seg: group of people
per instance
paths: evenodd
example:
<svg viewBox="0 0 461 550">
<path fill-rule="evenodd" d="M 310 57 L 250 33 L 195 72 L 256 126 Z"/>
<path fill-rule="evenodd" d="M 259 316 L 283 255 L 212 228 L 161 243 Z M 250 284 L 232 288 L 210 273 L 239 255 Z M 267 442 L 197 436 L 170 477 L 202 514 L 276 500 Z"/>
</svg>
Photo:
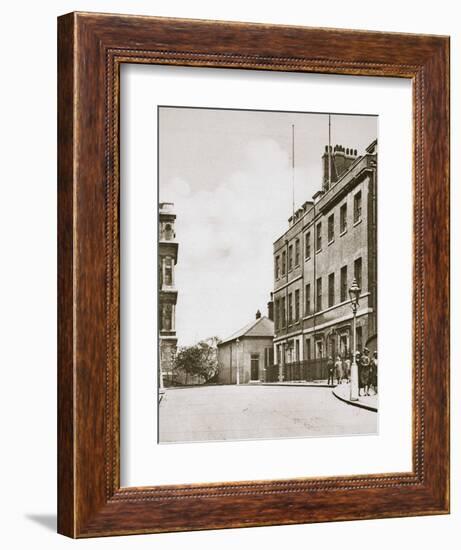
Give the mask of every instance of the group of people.
<svg viewBox="0 0 461 550">
<path fill-rule="evenodd" d="M 362 352 L 356 351 L 356 362 L 358 367 L 359 395 L 364 395 L 369 396 L 371 389 L 376 395 L 378 392 L 378 362 L 377 351 L 374 351 L 371 357 L 368 348 L 365 347 Z M 351 356 L 347 355 L 344 359 L 338 354 L 335 362 L 331 356 L 328 357 L 327 365 L 328 371 L 328 385 L 334 386 L 334 378 L 340 384 L 350 382 L 351 370 Z"/>
</svg>

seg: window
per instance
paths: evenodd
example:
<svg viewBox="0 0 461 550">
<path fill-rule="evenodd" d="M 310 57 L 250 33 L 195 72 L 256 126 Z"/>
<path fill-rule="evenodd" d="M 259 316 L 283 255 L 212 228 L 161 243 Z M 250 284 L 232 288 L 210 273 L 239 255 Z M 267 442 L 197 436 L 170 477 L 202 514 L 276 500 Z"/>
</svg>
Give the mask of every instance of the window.
<svg viewBox="0 0 461 550">
<path fill-rule="evenodd" d="M 276 330 L 278 329 L 279 325 L 279 301 L 280 300 L 276 299 L 274 301 L 274 325 Z"/>
<path fill-rule="evenodd" d="M 360 326 L 356 328 L 356 347 L 357 351 L 362 351 L 362 344 L 363 346 L 362 337 L 362 327 Z"/>
<path fill-rule="evenodd" d="M 340 211 L 340 232 L 341 234 L 347 231 L 347 203 L 345 203 L 341 206 Z"/>
<path fill-rule="evenodd" d="M 356 223 L 360 221 L 362 216 L 362 198 L 360 190 L 359 192 L 355 194 L 354 199 L 354 223 Z"/>
<path fill-rule="evenodd" d="M 293 319 L 293 295 L 291 292 L 288 296 L 288 320 L 290 324 L 292 323 Z"/>
<path fill-rule="evenodd" d="M 311 233 L 309 232 L 308 231 L 305 235 L 305 258 L 308 259 L 311 257 Z"/>
<path fill-rule="evenodd" d="M 292 347 L 292 341 L 288 341 L 288 342 L 285 347 L 285 363 L 291 363 L 292 359 L 292 350 L 291 345 Z"/>
<path fill-rule="evenodd" d="M 165 235 L 165 240 L 173 240 L 174 238 L 174 233 L 171 224 L 166 224 L 165 226 L 164 237 Z"/>
<path fill-rule="evenodd" d="M 291 271 L 293 267 L 293 245 L 290 245 L 288 249 L 288 270 Z"/>
<path fill-rule="evenodd" d="M 316 311 L 318 312 L 322 310 L 322 279 L 318 278 L 316 282 Z"/>
<path fill-rule="evenodd" d="M 341 269 L 340 274 L 340 301 L 342 302 L 346 301 L 347 297 L 348 288 L 347 287 L 347 266 L 343 266 Z"/>
<path fill-rule="evenodd" d="M 296 291 L 295 289 L 295 321 L 299 321 L 300 313 L 300 292 L 298 288 Z"/>
<path fill-rule="evenodd" d="M 282 254 L 282 275 L 285 275 L 286 273 L 286 251 L 283 251 Z"/>
<path fill-rule="evenodd" d="M 335 283 L 335 278 L 334 273 L 330 273 L 328 277 L 328 307 L 332 307 L 334 305 L 335 293 L 334 285 Z"/>
<path fill-rule="evenodd" d="M 168 258 L 165 258 L 165 277 L 164 281 L 166 286 L 172 286 L 173 282 L 173 267 L 172 260 L 170 257 L 166 257 Z"/>
<path fill-rule="evenodd" d="M 306 359 L 309 360 L 310 360 L 312 356 L 311 344 L 311 340 L 312 339 L 308 338 L 306 340 Z"/>
<path fill-rule="evenodd" d="M 347 354 L 348 356 L 349 351 L 348 340 L 348 336 L 344 334 L 340 336 L 340 354 L 342 357 L 346 357 Z"/>
<path fill-rule="evenodd" d="M 354 265 L 354 276 L 360 289 L 363 290 L 362 287 L 362 258 L 359 258 L 355 260 Z"/>
<path fill-rule="evenodd" d="M 299 239 L 296 239 L 295 244 L 295 266 L 298 266 L 300 263 L 300 243 Z"/>
<path fill-rule="evenodd" d="M 172 319 L 173 309 L 171 304 L 163 304 L 161 311 L 160 325 L 161 324 L 160 330 L 167 331 L 171 331 L 172 329 Z"/>
<path fill-rule="evenodd" d="M 281 300 L 280 317 L 281 315 L 280 323 L 282 327 L 285 327 L 286 321 L 286 301 L 284 296 Z"/>
<path fill-rule="evenodd" d="M 305 289 L 305 312 L 306 316 L 311 314 L 311 286 L 310 284 L 306 284 Z"/>
<path fill-rule="evenodd" d="M 280 275 L 280 256 L 277 256 L 275 259 L 275 278 L 278 279 Z"/>
<path fill-rule="evenodd" d="M 295 361 L 299 361 L 300 359 L 300 344 L 298 339 L 296 340 L 295 341 Z"/>
<path fill-rule="evenodd" d="M 317 225 L 316 245 L 316 250 L 317 252 L 321 250 L 322 248 L 322 238 L 321 231 L 322 225 L 320 221 Z"/>
<path fill-rule="evenodd" d="M 316 340 L 315 344 L 316 346 L 316 357 L 318 358 L 322 358 L 323 356 L 323 341 L 321 340 Z"/>
<path fill-rule="evenodd" d="M 334 214 L 333 214 L 328 217 L 328 241 L 329 243 L 333 241 L 334 239 Z"/>
<path fill-rule="evenodd" d="M 274 355 L 273 351 L 273 347 L 266 347 L 264 351 L 264 365 L 266 368 L 272 365 L 273 363 Z"/>
</svg>

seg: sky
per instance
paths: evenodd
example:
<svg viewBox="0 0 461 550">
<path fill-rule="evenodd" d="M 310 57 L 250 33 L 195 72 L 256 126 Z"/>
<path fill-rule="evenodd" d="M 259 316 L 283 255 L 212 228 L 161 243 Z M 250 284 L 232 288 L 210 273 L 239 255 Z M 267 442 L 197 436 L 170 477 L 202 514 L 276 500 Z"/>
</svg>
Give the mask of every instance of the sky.
<svg viewBox="0 0 461 550">
<path fill-rule="evenodd" d="M 159 107 L 159 202 L 174 202 L 176 215 L 176 236 L 179 246 L 175 276 L 178 298 L 176 313 L 176 327 L 179 346 L 189 345 L 212 336 L 224 338 L 250 322 L 258 309 L 265 315 L 273 284 L 273 243 L 288 227 L 288 219 L 293 210 L 293 174 L 295 210 L 322 187 L 322 156 L 328 141 L 328 114 L 272 112 Z M 331 143 L 357 149 L 359 156 L 377 136 L 378 118 L 374 116 L 331 114 Z M 292 166 L 292 125 L 294 125 L 294 173 Z"/>
</svg>

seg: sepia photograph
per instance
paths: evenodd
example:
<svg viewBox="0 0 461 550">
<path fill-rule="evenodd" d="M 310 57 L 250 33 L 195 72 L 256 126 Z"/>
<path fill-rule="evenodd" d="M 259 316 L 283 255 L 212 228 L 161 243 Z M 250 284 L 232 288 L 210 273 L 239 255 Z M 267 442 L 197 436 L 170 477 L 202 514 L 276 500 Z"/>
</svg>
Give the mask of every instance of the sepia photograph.
<svg viewBox="0 0 461 550">
<path fill-rule="evenodd" d="M 377 256 L 378 206 L 378 115 L 363 113 L 321 113 L 158 106 L 158 336 L 152 340 L 156 351 L 158 426 L 157 440 L 160 444 L 267 439 L 368 435 L 378 434 L 378 273 Z"/>
</svg>

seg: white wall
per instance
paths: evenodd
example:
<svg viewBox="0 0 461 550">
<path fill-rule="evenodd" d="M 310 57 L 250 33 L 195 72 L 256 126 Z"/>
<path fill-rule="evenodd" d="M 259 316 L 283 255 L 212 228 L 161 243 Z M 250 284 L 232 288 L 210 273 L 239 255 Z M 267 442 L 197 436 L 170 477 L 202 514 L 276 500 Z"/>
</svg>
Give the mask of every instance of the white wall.
<svg viewBox="0 0 461 550">
<path fill-rule="evenodd" d="M 439 34 L 450 34 L 452 38 L 452 121 L 460 120 L 461 65 L 461 18 L 456 3 L 448 0 L 411 2 L 389 0 L 381 5 L 363 0 L 333 0 L 311 3 L 296 0 L 253 2 L 238 0 L 219 2 L 208 0 L 171 0 L 156 3 L 145 0 L 79 1 L 49 0 L 45 3 L 10 1 L 2 4 L 2 61 L 0 130 L 2 169 L 0 189 L 0 238 L 2 263 L 0 273 L 0 363 L 4 377 L 0 392 L 1 450 L 1 490 L 2 546 L 11 549 L 30 546 L 50 549 L 78 544 L 86 548 L 109 547 L 154 548 L 229 548 L 265 545 L 265 549 L 287 547 L 355 548 L 362 545 L 376 549 L 386 549 L 396 541 L 401 548 L 410 545 L 422 550 L 440 546 L 455 548 L 455 536 L 461 522 L 460 495 L 461 454 L 460 447 L 459 365 L 461 359 L 459 342 L 453 342 L 452 378 L 453 396 L 452 419 L 452 516 L 235 530 L 91 540 L 76 543 L 55 534 L 56 450 L 56 162 L 56 16 L 76 9 L 94 11 L 217 19 Z M 460 326 L 458 285 L 453 285 L 453 335 L 455 340 Z M 452 224 L 454 251 L 460 235 L 459 211 L 454 207 Z M 460 254 L 452 253 L 453 282 L 460 278 Z M 452 151 L 459 151 L 460 141 L 459 125 L 452 124 Z M 460 179 L 458 155 L 452 154 L 452 180 L 455 185 Z M 452 204 L 459 204 L 459 186 L 453 185 Z"/>
</svg>

